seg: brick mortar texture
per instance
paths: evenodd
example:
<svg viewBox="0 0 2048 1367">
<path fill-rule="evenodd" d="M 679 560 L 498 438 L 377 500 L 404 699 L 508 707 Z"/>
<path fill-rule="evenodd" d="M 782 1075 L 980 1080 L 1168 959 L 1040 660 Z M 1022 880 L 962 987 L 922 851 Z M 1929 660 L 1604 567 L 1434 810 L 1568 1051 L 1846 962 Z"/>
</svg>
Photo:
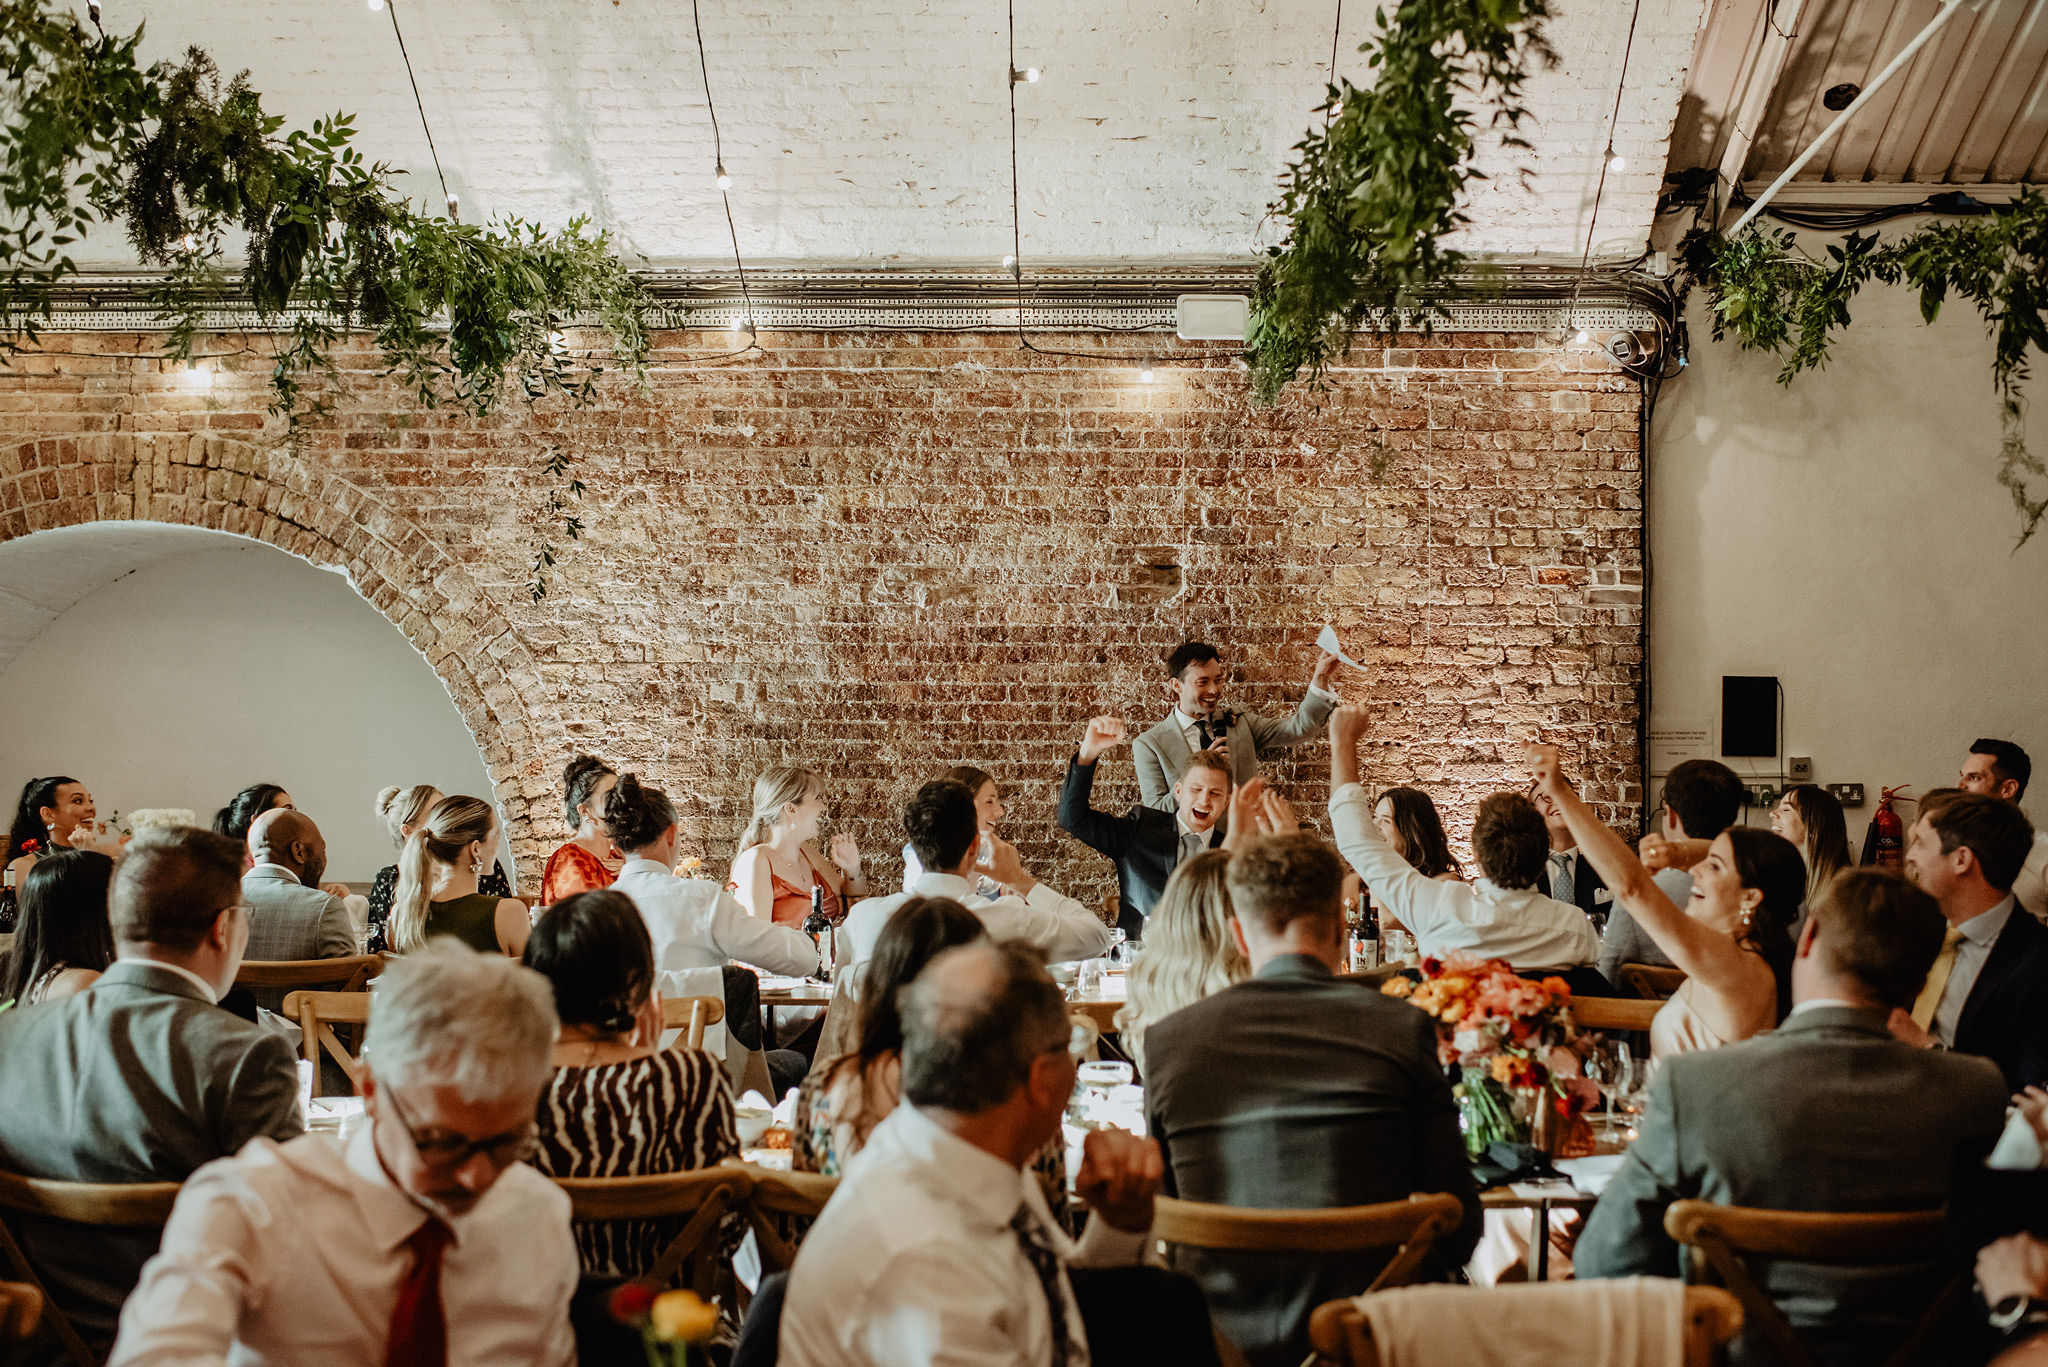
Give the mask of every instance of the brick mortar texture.
<svg viewBox="0 0 2048 1367">
<path fill-rule="evenodd" d="M 557 774 L 567 755 L 586 748 L 651 777 L 679 800 L 687 848 L 724 871 L 761 767 L 800 762 L 827 774 L 835 818 L 857 834 L 879 884 L 899 876 L 900 804 L 919 781 L 963 761 L 997 774 L 1012 812 L 1004 830 L 1046 880 L 1095 902 L 1110 885 L 1105 863 L 1054 829 L 1051 814 L 1064 761 L 1091 712 L 1115 711 L 1140 728 L 1164 713 L 1159 661 L 1183 637 L 1207 638 L 1228 652 L 1236 706 L 1277 713 L 1298 702 L 1327 619 L 1377 667 L 1340 688 L 1374 707 L 1367 782 L 1414 782 L 1435 794 L 1462 849 L 1477 798 L 1516 779 L 1507 741 L 1539 733 L 1564 745 L 1587 793 L 1612 820 L 1633 822 L 1641 794 L 1634 749 L 1640 685 L 1641 457 L 1634 383 L 1517 334 L 1458 334 L 1358 349 L 1321 390 L 1257 411 L 1234 359 L 1218 354 L 1162 361 L 1157 384 L 1138 383 L 1135 361 L 1160 341 L 1097 334 L 1036 340 L 1116 358 L 1098 361 L 1022 353 L 1007 334 L 773 333 L 763 353 L 727 360 L 724 334 L 661 333 L 645 391 L 614 374 L 593 407 L 512 404 L 489 420 L 413 406 L 358 345 L 341 354 L 349 394 L 292 449 L 268 417 L 260 364 L 195 395 L 138 335 L 56 334 L 0 371 L 0 540 L 85 521 L 142 518 L 236 531 L 349 573 L 358 590 L 404 632 L 446 682 L 490 766 L 526 878 L 563 836 Z M 565 447 L 587 487 L 582 541 L 553 537 L 561 557 L 548 598 L 536 606 L 524 591 L 548 484 L 540 466 L 549 443 Z M 1328 749 L 1319 741 L 1267 768 L 1305 815 L 1322 818 Z M 1119 807 L 1136 793 L 1126 751 L 1105 761 L 1097 802 Z"/>
</svg>

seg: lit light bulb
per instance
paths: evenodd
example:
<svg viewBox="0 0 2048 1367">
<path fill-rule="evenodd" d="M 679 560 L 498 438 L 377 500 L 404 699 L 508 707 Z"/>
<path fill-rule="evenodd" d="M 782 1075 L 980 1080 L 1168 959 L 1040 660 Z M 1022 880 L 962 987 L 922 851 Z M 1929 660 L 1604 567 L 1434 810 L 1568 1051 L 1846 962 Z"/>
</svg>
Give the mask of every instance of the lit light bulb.
<svg viewBox="0 0 2048 1367">
<path fill-rule="evenodd" d="M 1005 270 L 1014 271 L 1018 265 L 1018 259 L 1015 255 L 1005 254 L 1002 259 L 1002 265 Z"/>
<path fill-rule="evenodd" d="M 369 7 L 373 12 L 385 10 L 385 0 L 368 0 Z"/>
<path fill-rule="evenodd" d="M 547 340 L 550 351 L 555 355 L 560 356 L 566 352 L 566 338 L 564 332 L 557 330 L 551 330 L 548 334 Z"/>
<path fill-rule="evenodd" d="M 1011 71 L 1011 78 L 1013 85 L 1017 83 L 1034 83 L 1040 80 L 1041 73 L 1037 67 L 1026 68 L 1021 70 L 1013 67 Z"/>
<path fill-rule="evenodd" d="M 1037 82 L 1040 78 L 1040 70 L 1034 67 L 1026 69 L 1024 75 L 1026 82 L 1031 83 Z"/>
<path fill-rule="evenodd" d="M 716 167 L 716 185 L 722 191 L 730 190 L 733 181 L 720 161 Z"/>
<path fill-rule="evenodd" d="M 1577 330 L 1572 339 L 1572 346 L 1583 346 L 1590 343 L 1590 335 L 1587 329 L 1582 328 Z"/>
<path fill-rule="evenodd" d="M 748 324 L 746 319 L 737 317 L 730 323 L 730 330 L 734 333 L 741 333 L 747 330 Z"/>
<path fill-rule="evenodd" d="M 1606 153 L 1606 161 L 1607 167 L 1610 171 L 1619 172 L 1625 168 L 1626 160 L 1610 146 Z"/>
<path fill-rule="evenodd" d="M 187 388 L 198 390 L 211 388 L 214 378 L 212 370 L 201 361 L 188 361 L 182 375 L 182 380 Z"/>
<path fill-rule="evenodd" d="M 188 232 L 179 238 L 179 246 L 181 250 L 189 253 L 197 249 L 198 241 L 195 235 Z"/>
<path fill-rule="evenodd" d="M 460 200 L 457 195 L 450 193 L 446 199 L 446 207 L 448 216 L 451 221 L 459 221 Z"/>
<path fill-rule="evenodd" d="M 1139 377 L 1141 382 L 1148 384 L 1155 382 L 1156 377 L 1153 363 L 1148 359 L 1141 363 Z"/>
</svg>

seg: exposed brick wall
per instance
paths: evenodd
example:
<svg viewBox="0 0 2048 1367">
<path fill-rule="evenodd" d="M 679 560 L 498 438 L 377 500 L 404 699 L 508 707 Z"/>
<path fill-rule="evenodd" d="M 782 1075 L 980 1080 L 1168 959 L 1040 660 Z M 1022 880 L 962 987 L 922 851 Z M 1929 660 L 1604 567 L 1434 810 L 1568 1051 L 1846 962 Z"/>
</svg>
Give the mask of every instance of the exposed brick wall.
<svg viewBox="0 0 2048 1367">
<path fill-rule="evenodd" d="M 664 333 L 646 394 L 612 381 L 594 408 L 512 406 L 489 422 L 427 411 L 361 372 L 349 397 L 292 452 L 265 416 L 260 368 L 195 394 L 135 336 L 64 334 L 0 371 L 0 539 L 84 521 L 138 517 L 239 531 L 348 572 L 441 673 L 486 754 L 527 876 L 562 835 L 555 777 L 566 754 L 584 747 L 652 775 L 680 799 L 689 845 L 723 871 L 761 766 L 787 760 L 822 769 L 881 881 L 896 877 L 900 803 L 917 782 L 958 761 L 986 766 L 1005 784 L 1010 834 L 1045 878 L 1094 898 L 1107 886 L 1102 862 L 1051 828 L 1058 773 L 1090 712 L 1115 710 L 1139 728 L 1163 714 L 1159 659 L 1188 635 L 1224 646 L 1236 669 L 1235 703 L 1255 711 L 1291 708 L 1306 682 L 1324 619 L 1368 651 L 1377 671 L 1342 683 L 1376 708 L 1368 778 L 1427 786 L 1462 846 L 1476 797 L 1512 779 L 1503 741 L 1539 732 L 1566 745 L 1593 798 L 1617 818 L 1640 798 L 1634 767 L 1640 587 L 1638 397 L 1631 383 L 1515 336 L 1462 334 L 1356 353 L 1324 392 L 1253 410 L 1234 359 L 1170 360 L 1147 387 L 1133 365 L 1022 354 L 1008 335 L 771 334 L 765 354 L 710 362 L 727 337 Z M 550 597 L 535 606 L 525 592 L 549 441 L 566 445 L 587 485 L 584 541 L 565 544 Z M 1319 742 L 1269 772 L 1308 814 L 1326 798 L 1327 747 Z M 1040 342 L 1137 358 L 1152 342 L 1092 335 Z M 1134 794 L 1128 758 L 1106 760 L 1098 800 L 1121 804 Z"/>
</svg>

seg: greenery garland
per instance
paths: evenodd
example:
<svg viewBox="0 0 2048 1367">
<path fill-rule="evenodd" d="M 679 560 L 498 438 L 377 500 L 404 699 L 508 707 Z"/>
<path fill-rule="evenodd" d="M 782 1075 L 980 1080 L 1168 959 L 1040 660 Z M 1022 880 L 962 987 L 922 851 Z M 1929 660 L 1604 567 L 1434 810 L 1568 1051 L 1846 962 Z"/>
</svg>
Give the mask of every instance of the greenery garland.
<svg viewBox="0 0 2048 1367">
<path fill-rule="evenodd" d="M 1403 0 L 1392 11 L 1378 10 L 1374 35 L 1363 47 L 1379 76 L 1370 91 L 1341 82 L 1328 91 L 1324 124 L 1302 139 L 1270 212 L 1287 220 L 1286 239 L 1261 263 L 1248 335 L 1251 378 L 1258 401 L 1269 406 L 1305 367 L 1318 382 L 1328 361 L 1347 352 L 1355 329 L 1387 335 L 1404 325 L 1432 329 L 1468 260 L 1439 241 L 1468 221 L 1459 206 L 1468 183 L 1485 175 L 1474 164 L 1476 117 L 1460 99 L 1492 100 L 1495 109 L 1489 126 L 1505 128 L 1500 145 L 1524 151 L 1529 146 L 1517 131 L 1527 115 L 1520 96 L 1532 62 L 1555 62 L 1541 29 L 1551 12 L 1547 0 Z"/>
<path fill-rule="evenodd" d="M 511 385 L 529 402 L 555 393 L 586 404 L 603 369 L 591 356 L 572 357 L 560 330 L 572 318 L 597 318 L 627 370 L 642 380 L 649 350 L 646 295 L 600 233 L 579 218 L 553 233 L 516 219 L 489 229 L 419 212 L 394 190 L 389 166 L 366 164 L 353 146 L 352 119 L 341 114 L 279 138 L 283 120 L 265 113 L 244 72 L 223 85 L 210 57 L 193 47 L 181 63 L 137 64 L 141 29 L 122 38 L 88 30 L 44 0 L 0 0 L 0 64 L 8 83 L 0 150 L 0 349 L 11 352 L 33 343 L 62 283 L 78 273 L 70 249 L 96 226 L 120 220 L 142 261 L 165 269 L 154 300 L 171 321 L 165 356 L 189 362 L 198 350 L 209 311 L 241 296 L 268 323 L 285 325 L 287 339 L 272 359 L 270 411 L 285 417 L 295 438 L 304 419 L 326 413 L 344 382 L 332 356 L 345 331 L 370 331 L 384 368 L 429 408 L 453 399 L 478 416 L 490 414 Z M 559 485 L 568 467 L 552 447 L 542 470 L 558 483 L 548 507 L 572 540 L 580 531 Z M 241 288 L 223 265 L 224 239 L 235 228 L 246 235 L 247 271 Z M 554 548 L 544 544 L 530 585 L 543 596 Z"/>
<path fill-rule="evenodd" d="M 1732 240 L 1705 228 L 1689 232 L 1679 247 L 1687 278 L 1707 295 L 1716 341 L 1730 335 L 1745 349 L 1768 351 L 1781 357 L 1780 384 L 1825 364 L 1834 335 L 1850 324 L 1849 302 L 1866 283 L 1907 284 L 1919 291 L 1923 320 L 1932 323 L 1951 294 L 1973 303 L 1993 333 L 1992 380 L 2000 407 L 2002 434 L 1997 479 L 2010 492 L 2021 520 L 2018 544 L 2026 544 L 2048 512 L 2048 468 L 2024 444 L 2024 391 L 2030 350 L 2048 350 L 2048 201 L 2024 189 L 2018 198 L 1982 217 L 1933 224 L 1886 243 L 1875 234 L 1852 234 L 1817 259 L 1800 252 L 1793 231 L 1750 228 Z"/>
</svg>

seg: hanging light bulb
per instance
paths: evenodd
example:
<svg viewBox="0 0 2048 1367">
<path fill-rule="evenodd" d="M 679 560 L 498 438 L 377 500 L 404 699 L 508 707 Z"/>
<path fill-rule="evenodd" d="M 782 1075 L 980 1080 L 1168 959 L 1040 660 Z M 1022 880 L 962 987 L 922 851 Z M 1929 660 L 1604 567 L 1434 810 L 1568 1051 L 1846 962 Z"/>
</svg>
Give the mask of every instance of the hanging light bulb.
<svg viewBox="0 0 2048 1367">
<path fill-rule="evenodd" d="M 1002 268 L 1014 274 L 1018 269 L 1019 264 L 1017 256 L 1010 254 L 1005 254 L 1002 259 Z"/>
<path fill-rule="evenodd" d="M 187 388 L 198 390 L 210 389 L 213 383 L 214 377 L 212 370 L 202 361 L 190 359 L 180 377 Z"/>
<path fill-rule="evenodd" d="M 1029 83 L 1036 83 L 1040 78 L 1041 73 L 1036 67 L 1026 68 L 1025 75 L 1025 80 Z"/>
<path fill-rule="evenodd" d="M 178 244 L 181 250 L 188 253 L 197 249 L 198 241 L 194 234 L 187 232 L 181 236 Z"/>
<path fill-rule="evenodd" d="M 1625 167 L 1627 161 L 1610 145 L 1605 151 L 1607 169 L 1614 172 L 1621 172 Z"/>
<path fill-rule="evenodd" d="M 90 21 L 97 27 L 101 24 L 102 10 L 100 0 L 88 0 L 88 11 Z"/>
<path fill-rule="evenodd" d="M 381 11 L 385 9 L 386 0 L 368 0 L 369 8 L 374 12 Z"/>
<path fill-rule="evenodd" d="M 720 160 L 716 166 L 716 185 L 722 192 L 731 189 L 732 180 Z"/>
<path fill-rule="evenodd" d="M 1013 84 L 1020 83 L 1035 83 L 1040 80 L 1041 72 L 1036 66 L 1020 70 L 1015 68 L 1011 68 L 1011 79 Z"/>
<path fill-rule="evenodd" d="M 1590 342 L 1590 335 L 1588 330 L 1580 327 L 1574 334 L 1571 340 L 1571 346 L 1587 346 Z"/>
<path fill-rule="evenodd" d="M 1155 382 L 1156 376 L 1154 367 L 1150 358 L 1146 358 L 1141 363 L 1139 378 L 1142 383 L 1150 384 Z"/>
<path fill-rule="evenodd" d="M 446 202 L 447 215 L 451 221 L 459 221 L 460 201 L 457 195 L 451 193 L 447 195 Z"/>
</svg>

